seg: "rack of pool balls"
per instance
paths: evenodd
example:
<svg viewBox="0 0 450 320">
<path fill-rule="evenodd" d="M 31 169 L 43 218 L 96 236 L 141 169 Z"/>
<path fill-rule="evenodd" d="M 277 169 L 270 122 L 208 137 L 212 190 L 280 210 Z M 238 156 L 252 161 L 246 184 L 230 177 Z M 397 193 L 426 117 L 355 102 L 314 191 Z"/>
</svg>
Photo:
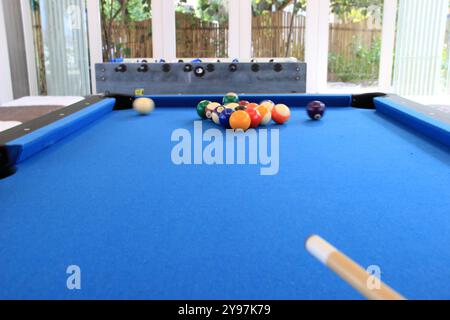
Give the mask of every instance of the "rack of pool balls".
<svg viewBox="0 0 450 320">
<path fill-rule="evenodd" d="M 238 95 L 234 93 L 228 93 L 223 98 L 221 103 L 204 100 L 197 105 L 197 114 L 203 119 L 210 119 L 216 124 L 228 129 L 241 130 L 246 131 L 251 128 L 255 129 L 261 126 L 266 126 L 272 121 L 278 124 L 284 124 L 291 118 L 291 112 L 289 107 L 283 104 L 276 104 L 269 100 L 264 101 L 259 104 L 248 102 L 250 101 L 240 100 Z"/>
</svg>

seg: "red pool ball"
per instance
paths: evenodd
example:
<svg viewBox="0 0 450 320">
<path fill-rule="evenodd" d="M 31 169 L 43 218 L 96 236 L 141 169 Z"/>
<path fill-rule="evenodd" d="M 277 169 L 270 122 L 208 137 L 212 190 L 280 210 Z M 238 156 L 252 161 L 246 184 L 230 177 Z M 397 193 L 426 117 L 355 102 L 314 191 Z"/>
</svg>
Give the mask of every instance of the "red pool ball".
<svg viewBox="0 0 450 320">
<path fill-rule="evenodd" d="M 239 100 L 239 106 L 242 106 L 247 107 L 248 104 L 249 106 L 250 102 L 245 100 L 241 100 L 240 102 Z"/>
<path fill-rule="evenodd" d="M 323 102 L 319 101 L 312 101 L 314 102 L 310 102 L 307 106 L 307 112 L 309 117 L 313 120 L 318 121 L 316 120 L 321 120 L 324 116 L 326 110 L 326 106 Z"/>
<path fill-rule="evenodd" d="M 250 103 L 246 106 L 248 110 L 249 109 L 257 109 L 259 106 L 259 104 L 254 103 Z"/>
<path fill-rule="evenodd" d="M 263 118 L 259 112 L 255 109 L 246 109 L 245 111 L 249 114 L 251 121 L 251 128 L 256 128 L 260 125 Z"/>
</svg>

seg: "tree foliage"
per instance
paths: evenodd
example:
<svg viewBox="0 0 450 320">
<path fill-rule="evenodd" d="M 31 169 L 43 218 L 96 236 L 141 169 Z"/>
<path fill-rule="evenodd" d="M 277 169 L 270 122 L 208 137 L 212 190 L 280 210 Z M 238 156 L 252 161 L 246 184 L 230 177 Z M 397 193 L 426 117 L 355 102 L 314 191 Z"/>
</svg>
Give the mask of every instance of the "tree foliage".
<svg viewBox="0 0 450 320">
<path fill-rule="evenodd" d="M 294 3 L 294 0 L 253 0 L 252 6 L 253 8 L 253 12 L 254 16 L 259 16 L 274 11 L 281 11 L 290 5 Z M 293 11 L 297 12 L 306 8 L 306 0 L 298 0 Z"/>
<path fill-rule="evenodd" d="M 383 6 L 383 0 L 331 0 L 330 2 L 331 12 L 338 16 L 343 22 L 357 22 L 366 19 L 377 10 L 380 11 Z M 294 3 L 294 0 L 253 0 L 253 14 L 256 16 L 262 15 L 274 11 L 279 11 L 283 10 Z M 298 0 L 293 12 L 306 11 L 306 0 Z"/>
<path fill-rule="evenodd" d="M 377 14 L 381 16 L 381 12 L 383 7 L 383 0 L 331 0 L 331 4 L 332 12 L 345 22 L 358 22 L 367 19 L 371 15 Z"/>
<path fill-rule="evenodd" d="M 365 19 L 376 11 L 381 11 L 383 4 L 383 0 L 331 0 L 330 4 L 332 13 L 336 14 L 343 22 L 357 22 Z M 102 0 L 102 8 L 108 18 L 110 15 L 110 9 L 116 12 L 122 8 L 125 8 L 125 15 L 115 15 L 115 20 L 142 21 L 151 18 L 151 0 Z M 228 21 L 228 16 L 226 2 L 225 0 L 197 0 L 197 4 L 195 8 L 188 7 L 183 0 L 181 0 L 177 8 L 178 12 L 195 14 L 199 18 L 205 21 L 217 21 L 221 22 Z M 282 11 L 294 3 L 294 0 L 252 0 L 253 15 L 258 16 L 269 13 L 273 11 Z M 297 12 L 306 10 L 306 0 L 297 0 L 294 11 Z M 32 1 L 37 2 L 37 0 Z"/>
<path fill-rule="evenodd" d="M 102 0 L 102 13 L 105 17 L 109 18 L 113 17 L 114 21 L 140 21 L 147 20 L 151 18 L 151 0 Z"/>
<path fill-rule="evenodd" d="M 221 22 L 228 21 L 228 16 L 227 9 L 223 0 L 197 0 L 196 14 L 198 18 L 207 21 L 217 21 Z"/>
</svg>

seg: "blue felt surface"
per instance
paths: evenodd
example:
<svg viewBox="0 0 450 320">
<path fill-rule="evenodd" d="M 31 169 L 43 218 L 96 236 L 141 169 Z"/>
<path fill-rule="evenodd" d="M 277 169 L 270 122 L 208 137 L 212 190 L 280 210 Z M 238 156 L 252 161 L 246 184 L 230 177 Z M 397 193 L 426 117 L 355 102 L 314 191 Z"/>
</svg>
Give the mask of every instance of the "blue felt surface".
<svg viewBox="0 0 450 320">
<path fill-rule="evenodd" d="M 292 122 L 280 128 L 280 171 L 278 175 L 261 177 L 258 166 L 175 166 L 169 157 L 174 144 L 170 140 L 173 130 L 180 128 L 192 129 L 195 110 L 184 108 L 159 108 L 149 117 L 138 116 L 132 111 L 116 111 L 21 164 L 17 174 L 0 182 L 0 298 L 33 298 L 92 299 L 96 298 L 195 299 L 308 299 L 361 298 L 355 291 L 304 251 L 304 241 L 311 234 L 318 233 L 364 266 L 379 265 L 382 269 L 382 279 L 409 298 L 450 298 L 450 199 L 446 192 L 450 185 L 450 152 L 377 112 L 331 107 L 322 122 L 309 122 L 303 110 L 294 108 Z M 73 264 L 80 265 L 82 272 L 82 291 L 66 290 L 66 267 Z"/>
</svg>

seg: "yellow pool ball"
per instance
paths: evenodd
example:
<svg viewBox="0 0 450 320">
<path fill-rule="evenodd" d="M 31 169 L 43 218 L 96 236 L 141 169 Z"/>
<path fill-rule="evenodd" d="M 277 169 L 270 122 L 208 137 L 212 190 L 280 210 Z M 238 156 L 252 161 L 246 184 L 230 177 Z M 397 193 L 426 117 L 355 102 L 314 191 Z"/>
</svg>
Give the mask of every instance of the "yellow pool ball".
<svg viewBox="0 0 450 320">
<path fill-rule="evenodd" d="M 147 115 L 151 113 L 155 110 L 155 103 L 152 99 L 148 98 L 138 98 L 134 100 L 133 105 L 133 109 L 137 111 L 139 114 L 143 115 Z"/>
</svg>

